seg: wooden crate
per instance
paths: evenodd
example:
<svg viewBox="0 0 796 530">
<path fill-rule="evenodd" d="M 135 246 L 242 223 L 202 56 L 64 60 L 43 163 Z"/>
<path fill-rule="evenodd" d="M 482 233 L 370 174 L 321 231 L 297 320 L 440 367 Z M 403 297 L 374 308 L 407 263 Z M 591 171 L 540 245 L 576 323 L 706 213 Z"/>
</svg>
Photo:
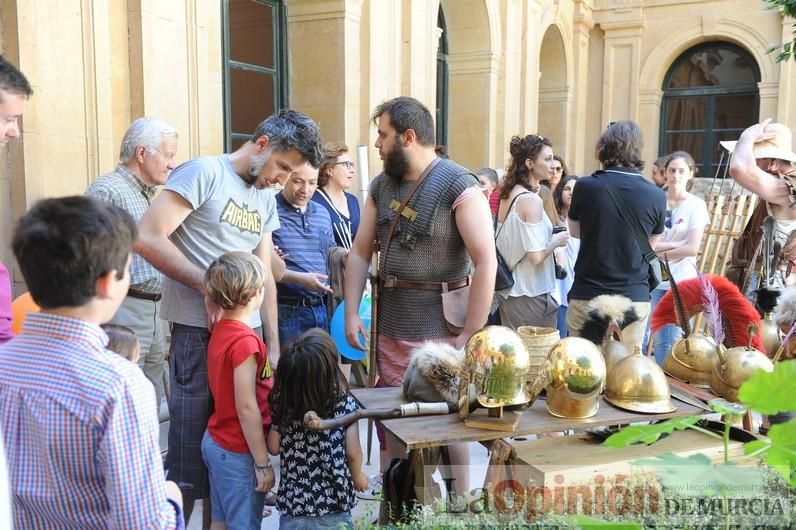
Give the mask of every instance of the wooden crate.
<svg viewBox="0 0 796 530">
<path fill-rule="evenodd" d="M 638 445 L 625 448 L 610 448 L 602 445 L 585 434 L 525 441 L 511 442 L 516 454 L 511 466 L 512 478 L 524 485 L 532 484 L 549 488 L 593 484 L 602 480 L 609 484 L 618 477 L 637 478 L 654 474 L 654 470 L 647 466 L 633 465 L 634 461 L 671 452 L 682 457 L 702 452 L 715 463 L 723 461 L 723 446 L 722 442 L 698 432 L 687 430 L 675 432 L 651 445 Z M 731 441 L 729 445 L 729 457 L 735 460 L 743 456 L 743 443 Z M 509 478 L 503 473 L 497 480 Z"/>
</svg>

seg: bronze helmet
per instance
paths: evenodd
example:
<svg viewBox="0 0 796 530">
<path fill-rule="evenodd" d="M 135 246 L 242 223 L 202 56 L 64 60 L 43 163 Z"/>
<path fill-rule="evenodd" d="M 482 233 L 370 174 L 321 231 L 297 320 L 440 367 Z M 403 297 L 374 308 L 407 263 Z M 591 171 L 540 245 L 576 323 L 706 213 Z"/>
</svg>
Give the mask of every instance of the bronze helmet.
<svg viewBox="0 0 796 530">
<path fill-rule="evenodd" d="M 547 410 L 555 416 L 567 418 L 587 418 L 597 413 L 599 406 L 599 396 L 604 386 L 606 375 L 605 361 L 598 347 L 590 341 L 579 337 L 567 337 L 556 343 L 550 351 L 545 366 L 545 370 L 549 378 L 547 389 Z"/>
<path fill-rule="evenodd" d="M 663 371 L 653 358 L 642 355 L 638 346 L 635 353 L 619 361 L 608 373 L 605 388 L 605 400 L 616 407 L 627 410 L 644 413 L 667 413 L 676 410 L 670 398 L 670 389 L 668 381 Z"/>
<path fill-rule="evenodd" d="M 776 352 L 780 345 L 782 337 L 779 327 L 775 321 L 775 318 L 772 312 L 766 312 L 761 322 L 760 335 L 765 351 L 769 356 L 773 356 Z"/>
<path fill-rule="evenodd" d="M 609 324 L 602 345 L 602 350 L 608 374 L 610 374 L 611 370 L 618 362 L 631 355 L 631 353 L 628 349 L 622 342 L 621 330 L 613 319 Z"/>
<path fill-rule="evenodd" d="M 526 391 L 526 384 L 530 367 L 530 359 L 522 338 L 512 329 L 501 326 L 487 326 L 473 334 L 466 343 L 464 368 L 469 375 L 469 382 L 475 386 L 477 400 L 480 405 L 487 408 L 523 404 L 531 400 Z"/>
<path fill-rule="evenodd" d="M 719 361 L 715 365 L 710 378 L 710 388 L 717 395 L 733 402 L 737 402 L 739 388 L 756 370 L 761 369 L 767 372 L 772 372 L 774 367 L 772 361 L 763 353 L 753 348 L 746 346 L 729 348 L 726 352 L 719 352 Z"/>
<path fill-rule="evenodd" d="M 663 371 L 677 379 L 704 388 L 708 388 L 711 374 L 718 358 L 718 350 L 724 346 L 717 345 L 712 338 L 700 332 L 693 332 L 690 336 L 679 339 L 667 354 L 663 364 Z"/>
</svg>

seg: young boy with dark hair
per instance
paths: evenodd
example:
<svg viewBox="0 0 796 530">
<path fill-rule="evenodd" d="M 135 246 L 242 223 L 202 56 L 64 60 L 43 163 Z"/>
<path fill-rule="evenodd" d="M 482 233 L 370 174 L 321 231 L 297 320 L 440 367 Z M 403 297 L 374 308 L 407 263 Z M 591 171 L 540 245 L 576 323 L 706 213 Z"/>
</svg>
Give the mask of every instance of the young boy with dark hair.
<svg viewBox="0 0 796 530">
<path fill-rule="evenodd" d="M 113 316 L 128 291 L 130 253 L 137 229 L 130 215 L 115 206 L 85 196 L 40 200 L 19 220 L 11 245 L 33 299 L 42 308 L 40 313 L 28 315 L 19 336 L 0 347 L 0 423 L 5 439 L 13 491 L 15 527 L 22 528 L 184 528 L 181 495 L 175 483 L 165 481 L 158 441 L 159 429 L 152 386 L 136 366 L 106 349 L 108 338 L 99 326 Z"/>
</svg>

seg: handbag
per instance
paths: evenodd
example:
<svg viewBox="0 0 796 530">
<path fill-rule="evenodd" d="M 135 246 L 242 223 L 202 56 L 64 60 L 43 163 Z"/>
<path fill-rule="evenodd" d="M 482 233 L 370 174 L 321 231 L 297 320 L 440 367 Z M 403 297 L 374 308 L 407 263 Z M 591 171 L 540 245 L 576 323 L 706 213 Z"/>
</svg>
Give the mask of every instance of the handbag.
<svg viewBox="0 0 796 530">
<path fill-rule="evenodd" d="M 497 247 L 497 239 L 500 232 L 505 224 L 505 219 L 499 230 L 496 231 L 495 238 L 497 265 L 495 285 L 494 290 L 499 291 L 506 290 L 512 288 L 515 282 L 513 276 L 512 268 L 508 266 Z M 509 215 L 517 199 L 521 196 L 531 192 L 523 192 L 518 194 L 517 194 L 511 202 L 506 214 L 506 218 Z M 495 228 L 497 224 L 497 215 L 495 218 Z"/>
<path fill-rule="evenodd" d="M 595 176 L 605 187 L 610 197 L 617 209 L 622 219 L 629 227 L 633 236 L 637 243 L 648 265 L 648 281 L 649 291 L 651 292 L 659 285 L 662 280 L 661 263 L 656 254 L 649 244 L 649 240 L 644 231 L 640 221 L 635 213 L 625 208 L 623 203 L 619 200 L 612 185 L 607 181 L 600 179 L 596 173 Z M 604 173 L 611 172 L 610 170 Z"/>
</svg>

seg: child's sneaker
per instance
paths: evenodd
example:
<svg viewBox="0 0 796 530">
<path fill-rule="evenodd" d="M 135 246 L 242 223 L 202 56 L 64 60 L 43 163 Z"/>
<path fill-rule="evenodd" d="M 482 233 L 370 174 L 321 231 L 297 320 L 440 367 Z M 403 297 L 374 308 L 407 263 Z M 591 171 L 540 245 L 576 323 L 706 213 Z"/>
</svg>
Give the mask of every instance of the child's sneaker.
<svg viewBox="0 0 796 530">
<path fill-rule="evenodd" d="M 365 500 L 376 500 L 380 498 L 382 491 L 382 474 L 377 474 L 369 477 L 368 486 L 364 492 L 356 492 L 356 496 L 360 499 Z"/>
</svg>

